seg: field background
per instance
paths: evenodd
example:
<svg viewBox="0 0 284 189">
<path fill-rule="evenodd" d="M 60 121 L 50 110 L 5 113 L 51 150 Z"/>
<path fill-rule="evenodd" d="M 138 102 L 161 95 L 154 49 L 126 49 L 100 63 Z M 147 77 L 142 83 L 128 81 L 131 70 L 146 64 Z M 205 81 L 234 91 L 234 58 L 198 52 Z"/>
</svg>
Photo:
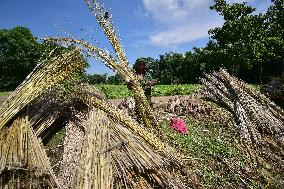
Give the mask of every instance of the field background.
<svg viewBox="0 0 284 189">
<path fill-rule="evenodd" d="M 152 88 L 152 96 L 164 96 L 183 95 L 189 95 L 197 91 L 197 90 L 202 85 L 190 84 L 185 84 L 183 85 L 157 85 Z M 130 90 L 128 90 L 126 85 L 94 85 L 95 87 L 104 93 L 108 99 L 124 98 L 127 97 L 132 96 Z"/>
</svg>

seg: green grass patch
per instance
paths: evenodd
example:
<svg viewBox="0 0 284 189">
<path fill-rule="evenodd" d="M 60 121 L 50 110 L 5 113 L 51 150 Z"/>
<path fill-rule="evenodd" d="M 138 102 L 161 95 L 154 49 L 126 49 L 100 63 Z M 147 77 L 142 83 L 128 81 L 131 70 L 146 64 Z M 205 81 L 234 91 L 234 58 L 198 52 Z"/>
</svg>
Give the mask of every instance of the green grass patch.
<svg viewBox="0 0 284 189">
<path fill-rule="evenodd" d="M 206 159 L 210 157 L 223 157 L 228 158 L 232 156 L 235 152 L 235 148 L 233 139 L 227 135 L 222 126 L 217 123 L 211 122 L 205 123 L 188 118 L 184 118 L 186 122 L 189 131 L 189 135 L 183 135 L 176 132 L 171 128 L 169 126 L 169 122 L 166 121 L 162 123 L 163 130 L 167 135 L 172 142 L 178 147 L 186 150 L 188 154 L 192 155 L 196 158 L 201 158 Z"/>
<path fill-rule="evenodd" d="M 199 89 L 201 85 L 193 84 L 185 84 L 181 85 L 157 85 L 153 87 L 152 92 L 152 96 L 165 96 L 182 95 L 188 95 L 192 94 L 198 90 L 196 89 Z"/>
<path fill-rule="evenodd" d="M 96 84 L 98 85 L 94 85 L 97 89 L 104 93 L 108 99 L 110 99 L 125 98 L 131 96 L 131 94 L 126 85 L 108 85 Z"/>
<path fill-rule="evenodd" d="M 189 95 L 195 92 L 202 85 L 190 84 L 186 84 L 182 85 L 157 85 L 152 88 L 152 96 L 163 96 L 182 95 Z M 126 85 L 95 85 L 95 87 L 104 93 L 108 99 L 112 99 L 123 98 L 127 97 L 132 96 L 131 92 L 128 89 Z"/>
<path fill-rule="evenodd" d="M 186 122 L 189 131 L 189 135 L 182 135 L 170 128 L 168 120 L 164 120 L 161 125 L 168 141 L 182 152 L 189 156 L 190 168 L 204 188 L 239 188 L 242 179 L 237 170 L 239 170 L 247 165 L 246 158 L 239 149 L 235 138 L 235 134 L 229 125 L 226 126 L 216 122 L 208 120 L 200 121 L 190 118 L 182 117 Z M 232 164 L 238 165 L 235 171 L 232 172 L 224 162 L 229 162 Z"/>
<path fill-rule="evenodd" d="M 7 96 L 12 92 L 0 92 L 0 97 L 3 96 Z"/>
</svg>

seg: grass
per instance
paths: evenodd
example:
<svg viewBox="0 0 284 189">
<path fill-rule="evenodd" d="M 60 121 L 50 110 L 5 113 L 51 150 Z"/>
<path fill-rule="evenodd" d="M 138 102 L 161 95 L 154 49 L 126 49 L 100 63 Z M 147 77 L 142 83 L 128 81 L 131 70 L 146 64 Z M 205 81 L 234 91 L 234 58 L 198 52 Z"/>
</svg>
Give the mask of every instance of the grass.
<svg viewBox="0 0 284 189">
<path fill-rule="evenodd" d="M 242 184 L 242 180 L 248 179 L 238 173 L 250 162 L 246 162 L 246 158 L 239 149 L 240 149 L 235 139 L 236 135 L 233 130 L 233 125 L 229 126 L 233 121 L 226 125 L 219 122 L 211 121 L 207 119 L 202 121 L 187 117 L 182 117 L 186 122 L 189 131 L 189 135 L 183 135 L 178 133 L 171 129 L 169 121 L 165 119 L 162 122 L 162 128 L 170 143 L 189 156 L 189 164 L 193 174 L 199 182 L 199 184 L 205 188 L 237 188 L 241 186 L 246 187 L 258 188 L 260 185 L 258 181 L 253 179 L 245 180 L 246 184 Z M 228 165 L 236 165 L 232 171 Z"/>
<path fill-rule="evenodd" d="M 157 85 L 152 88 L 152 96 L 163 96 L 182 95 L 189 95 L 195 92 L 202 85 L 190 84 L 186 84 L 182 85 Z M 126 85 L 95 85 L 95 87 L 101 91 L 110 99 L 123 98 L 127 97 L 132 96 L 131 92 L 128 90 Z"/>
<path fill-rule="evenodd" d="M 3 96 L 7 96 L 12 92 L 0 92 L 0 97 Z"/>
<path fill-rule="evenodd" d="M 110 85 L 96 84 L 98 85 L 94 85 L 97 89 L 104 93 L 108 99 L 124 98 L 130 96 L 131 96 L 130 92 L 127 87 L 126 85 Z"/>
</svg>

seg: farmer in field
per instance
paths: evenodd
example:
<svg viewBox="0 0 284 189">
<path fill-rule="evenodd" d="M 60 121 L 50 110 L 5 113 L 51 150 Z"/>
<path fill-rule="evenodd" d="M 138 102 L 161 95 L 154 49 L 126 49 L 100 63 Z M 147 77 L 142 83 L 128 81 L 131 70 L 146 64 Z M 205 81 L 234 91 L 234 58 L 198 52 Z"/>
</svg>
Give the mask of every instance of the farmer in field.
<svg viewBox="0 0 284 189">
<path fill-rule="evenodd" d="M 151 107 L 152 104 L 151 101 L 151 88 L 156 82 L 156 80 L 152 80 L 148 73 L 147 75 L 146 63 L 144 59 L 138 59 L 134 65 L 133 68 L 135 73 L 139 79 L 139 81 L 143 89 L 148 101 Z M 140 123 L 142 123 L 141 116 L 140 118 L 139 112 L 139 108 L 135 105 L 134 109 L 137 120 Z M 128 89 L 131 90 L 132 90 L 134 86 L 132 81 L 129 81 L 127 84 Z"/>
<path fill-rule="evenodd" d="M 156 84 L 156 80 L 153 80 L 150 75 L 151 74 L 147 74 L 147 71 L 146 64 L 145 60 L 141 58 L 142 59 L 138 59 L 136 63 L 134 64 L 133 68 L 140 81 L 140 83 L 149 102 L 151 105 L 151 90 L 152 86 Z M 132 89 L 133 85 L 130 81 L 127 85 L 129 89 Z"/>
</svg>

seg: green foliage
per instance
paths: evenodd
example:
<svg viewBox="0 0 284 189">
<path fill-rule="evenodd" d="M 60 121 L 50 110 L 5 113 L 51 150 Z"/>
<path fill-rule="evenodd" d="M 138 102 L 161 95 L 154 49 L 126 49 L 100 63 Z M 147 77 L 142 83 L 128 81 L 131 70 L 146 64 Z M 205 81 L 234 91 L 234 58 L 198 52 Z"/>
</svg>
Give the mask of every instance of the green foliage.
<svg viewBox="0 0 284 189">
<path fill-rule="evenodd" d="M 200 87 L 200 85 L 194 84 L 184 84 L 182 85 L 157 85 L 153 87 L 152 92 L 152 96 L 165 96 L 182 95 L 188 95 L 192 94 L 197 91 Z"/>
<path fill-rule="evenodd" d="M 92 75 L 88 74 L 87 77 L 91 85 L 92 83 L 92 85 L 99 84 L 122 84 L 123 82 L 123 80 L 116 74 L 113 76 L 109 76 L 106 74 L 94 74 Z"/>
<path fill-rule="evenodd" d="M 269 28 L 268 32 L 268 36 L 267 45 L 274 48 L 273 49 L 269 50 L 273 52 L 268 55 L 273 57 L 275 62 L 282 65 L 281 76 L 281 77 L 284 82 L 284 60 L 283 56 L 284 50 L 284 1 L 282 0 L 273 0 L 273 4 L 268 10 L 266 14 L 267 23 L 267 27 Z"/>
<path fill-rule="evenodd" d="M 250 166 L 250 163 L 245 155 L 241 152 L 235 137 L 237 136 L 232 129 L 231 125 L 227 125 L 225 126 L 217 122 L 206 120 L 196 120 L 192 118 L 182 117 L 186 122 L 189 131 L 188 135 L 179 134 L 169 127 L 170 124 L 168 120 L 164 119 L 161 125 L 167 140 L 168 141 L 177 148 L 186 154 L 189 154 L 190 170 L 191 168 L 193 174 L 195 173 L 199 181 L 200 181 L 204 188 L 237 188 L 243 185 L 241 179 L 249 180 L 244 188 L 249 187 L 248 185 L 252 185 L 253 188 L 258 188 L 260 185 L 260 180 L 247 174 L 245 179 L 239 170 L 242 170 Z M 227 162 L 227 164 L 234 165 L 234 170 L 230 169 L 224 162 Z M 233 119 L 228 117 L 227 119 Z"/>
<path fill-rule="evenodd" d="M 36 39 L 27 28 L 21 27 L 16 27 L 10 30 L 4 29 L 0 30 L 0 74 L 1 72 L 0 79 L 0 89 L 11 90 L 15 88 L 33 69 L 36 65 L 38 60 L 41 56 L 43 50 L 40 44 L 36 40 Z"/>
<path fill-rule="evenodd" d="M 133 67 L 135 67 L 139 59 L 143 59 L 146 63 L 147 70 L 147 74 L 151 78 L 157 80 L 159 84 L 169 85 L 170 84 L 179 84 L 198 83 L 200 77 L 202 73 L 201 74 L 200 64 L 197 59 L 192 52 L 188 52 L 184 54 L 174 53 L 171 52 L 164 55 L 160 55 L 160 59 L 156 60 L 150 57 L 146 58 L 141 58 L 137 59 Z"/>
<path fill-rule="evenodd" d="M 88 79 L 91 85 L 92 84 L 106 84 L 107 82 L 107 74 L 95 74 L 91 75 L 88 75 Z"/>
<path fill-rule="evenodd" d="M 262 83 L 263 81 L 267 82 L 273 76 L 281 76 L 281 66 L 284 60 L 283 53 L 284 52 L 283 43 L 284 38 L 283 33 L 283 1 L 274 1 L 271 5 L 267 13 L 263 14 L 261 13 L 257 14 L 255 13 L 256 9 L 249 6 L 245 3 L 238 4 L 240 3 L 227 4 L 225 0 L 215 0 L 215 4 L 209 8 L 216 11 L 223 17 L 225 22 L 222 27 L 218 27 L 214 29 L 209 30 L 210 37 L 210 41 L 208 45 L 205 49 L 204 54 L 207 57 L 206 70 L 211 70 L 221 66 L 227 68 L 229 72 L 248 82 L 253 82 Z"/>
<path fill-rule="evenodd" d="M 12 92 L 0 92 L 0 97 L 3 96 L 7 96 Z"/>
<path fill-rule="evenodd" d="M 32 34 L 29 29 L 22 27 L 16 27 L 10 30 L 6 29 L 0 30 L 0 87 L 0 91 L 4 91 L 13 90 L 17 87 L 42 59 L 46 59 L 52 50 L 52 56 L 60 55 L 62 52 L 71 50 L 75 48 L 74 46 L 66 47 L 60 46 L 54 43 L 45 41 L 43 43 L 39 43 L 35 37 Z M 87 61 L 85 67 L 88 67 Z M 82 73 L 82 70 L 77 71 Z M 84 74 L 80 75 L 83 76 Z"/>
<path fill-rule="evenodd" d="M 124 82 L 122 78 L 120 77 L 118 77 L 120 76 L 116 74 L 112 76 L 110 76 L 108 77 L 107 82 L 109 84 L 122 84 Z"/>
<path fill-rule="evenodd" d="M 186 118 L 186 121 L 189 132 L 189 135 L 183 135 L 176 132 L 169 127 L 169 124 L 166 120 L 163 124 L 163 129 L 167 134 L 170 139 L 172 139 L 173 143 L 179 147 L 184 149 L 197 158 L 210 158 L 219 156 L 222 157 L 232 157 L 235 151 L 234 143 L 232 139 L 222 135 L 218 137 L 218 131 L 223 130 L 218 123 L 200 122 L 197 123 L 196 120 L 192 119 Z M 223 135 L 228 134 L 227 132 Z"/>
</svg>

